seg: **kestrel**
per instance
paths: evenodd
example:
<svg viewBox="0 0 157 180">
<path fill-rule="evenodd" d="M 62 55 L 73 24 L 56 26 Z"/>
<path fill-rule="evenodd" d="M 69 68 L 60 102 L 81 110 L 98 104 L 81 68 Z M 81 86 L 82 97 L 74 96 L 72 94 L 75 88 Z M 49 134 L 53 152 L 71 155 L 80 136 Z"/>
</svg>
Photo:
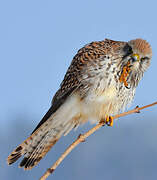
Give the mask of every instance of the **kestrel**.
<svg viewBox="0 0 157 180">
<path fill-rule="evenodd" d="M 46 154 L 59 139 L 63 135 L 67 135 L 71 130 L 88 121 L 88 120 L 97 123 L 103 120 L 107 125 L 112 126 L 113 122 L 112 116 L 117 114 L 125 109 L 127 105 L 132 102 L 136 88 L 144 73 L 150 65 L 152 54 L 151 46 L 144 39 L 137 39 L 126 42 L 117 41 L 106 39 L 105 40 L 91 43 L 86 45 L 77 52 L 72 61 L 70 66 L 67 71 L 58 91 L 56 93 L 52 101 L 51 107 L 29 137 L 16 148 L 9 156 L 7 160 L 9 165 L 13 163 L 23 155 L 25 155 L 19 166 L 27 170 L 35 166 Z"/>
</svg>

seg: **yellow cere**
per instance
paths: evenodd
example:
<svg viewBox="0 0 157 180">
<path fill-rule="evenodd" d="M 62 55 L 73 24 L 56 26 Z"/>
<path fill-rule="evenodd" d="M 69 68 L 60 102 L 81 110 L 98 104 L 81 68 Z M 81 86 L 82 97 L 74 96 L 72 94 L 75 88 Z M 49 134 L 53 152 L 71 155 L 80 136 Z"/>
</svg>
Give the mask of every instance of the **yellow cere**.
<svg viewBox="0 0 157 180">
<path fill-rule="evenodd" d="M 133 54 L 132 56 L 135 60 L 139 61 L 140 59 L 140 58 L 139 54 Z"/>
</svg>

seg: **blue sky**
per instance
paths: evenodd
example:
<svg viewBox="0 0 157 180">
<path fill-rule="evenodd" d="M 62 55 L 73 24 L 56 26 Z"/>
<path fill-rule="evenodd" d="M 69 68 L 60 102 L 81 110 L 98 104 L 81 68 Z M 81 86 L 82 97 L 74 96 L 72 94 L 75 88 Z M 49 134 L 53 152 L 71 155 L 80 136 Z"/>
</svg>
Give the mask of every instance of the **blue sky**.
<svg viewBox="0 0 157 180">
<path fill-rule="evenodd" d="M 0 60 L 1 64 L 0 71 L 1 87 L 0 100 L 0 120 L 1 124 L 0 129 L 1 138 L 2 143 L 6 137 L 14 136 L 13 132 L 17 132 L 16 136 L 20 136 L 20 140 L 14 137 L 14 143 L 10 143 L 9 149 L 5 148 L 6 155 L 19 143 L 26 138 L 48 109 L 50 105 L 52 97 L 58 88 L 69 65 L 73 57 L 79 48 L 92 41 L 102 40 L 106 38 L 116 40 L 127 41 L 131 39 L 140 38 L 146 39 L 152 45 L 153 55 L 151 66 L 145 74 L 143 79 L 139 85 L 132 107 L 148 104 L 157 100 L 157 73 L 156 69 L 157 63 L 157 38 L 156 34 L 157 30 L 156 19 L 157 12 L 156 10 L 157 2 L 153 0 L 145 1 L 140 0 L 138 1 L 134 0 L 130 1 L 122 0 L 99 1 L 89 0 L 71 1 L 73 0 L 61 1 L 62 0 L 54 1 L 36 1 L 32 0 L 22 1 L 10 1 L 6 0 L 0 2 L 0 55 Z M 143 111 L 141 118 L 146 117 L 156 123 L 157 117 L 156 107 L 154 107 L 149 110 Z M 16 174 L 16 171 L 21 172 L 22 170 L 17 170 L 16 167 L 10 167 L 4 166 L 5 172 L 9 173 L 12 168 L 12 175 Z M 124 124 L 128 129 L 129 125 L 133 128 L 132 120 L 127 119 Z M 23 122 L 30 126 L 19 131 L 18 126 L 19 122 L 22 127 Z M 50 165 L 49 164 L 42 168 L 43 173 Z M 70 139 L 75 134 L 79 134 L 78 131 L 69 136 Z M 103 132 L 99 134 L 99 139 L 103 138 Z M 26 179 L 26 173 L 21 178 Z M 116 122 L 123 126 L 123 122 Z M 72 167 L 70 161 L 67 166 Z M 153 151 L 157 152 L 156 145 Z M 75 177 L 75 172 L 73 176 L 69 176 L 69 178 Z M 68 171 L 63 171 L 66 175 Z M 64 147 L 60 152 L 64 151 Z M 58 173 L 62 171 L 58 169 Z M 85 175 L 84 179 L 88 179 Z M 68 144 L 71 143 L 66 140 Z M 21 132 L 25 133 L 24 136 Z M 108 179 L 112 179 L 110 176 Z"/>
</svg>

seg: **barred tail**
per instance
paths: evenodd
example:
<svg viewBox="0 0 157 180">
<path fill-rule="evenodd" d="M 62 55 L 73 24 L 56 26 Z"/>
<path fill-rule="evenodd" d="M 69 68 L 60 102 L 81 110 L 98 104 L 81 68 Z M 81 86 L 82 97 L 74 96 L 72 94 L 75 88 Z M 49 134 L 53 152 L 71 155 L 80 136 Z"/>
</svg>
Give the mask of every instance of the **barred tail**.
<svg viewBox="0 0 157 180">
<path fill-rule="evenodd" d="M 55 144 L 60 138 L 63 134 L 65 135 L 71 131 L 75 126 L 76 124 L 73 122 L 75 121 L 66 121 L 66 124 L 56 123 L 51 122 L 51 124 L 46 122 L 38 129 L 28 138 L 13 151 L 9 156 L 7 160 L 8 164 L 10 165 L 16 161 L 23 155 L 24 155 L 24 157 L 19 166 L 20 167 L 24 167 L 25 170 L 32 169 L 35 165 L 39 164 L 38 163 L 46 154 Z M 52 121 L 52 119 L 48 119 L 48 121 Z"/>
</svg>

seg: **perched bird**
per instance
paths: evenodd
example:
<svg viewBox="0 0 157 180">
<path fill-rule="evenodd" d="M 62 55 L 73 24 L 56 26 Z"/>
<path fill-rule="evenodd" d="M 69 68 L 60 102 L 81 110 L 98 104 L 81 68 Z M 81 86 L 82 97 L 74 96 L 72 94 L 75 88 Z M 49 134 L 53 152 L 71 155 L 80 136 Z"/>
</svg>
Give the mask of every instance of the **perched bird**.
<svg viewBox="0 0 157 180">
<path fill-rule="evenodd" d="M 77 52 L 72 61 L 58 90 L 53 98 L 51 107 L 29 137 L 16 148 L 9 156 L 7 160 L 9 165 L 13 163 L 24 154 L 24 157 L 19 166 L 27 170 L 33 167 L 42 159 L 55 143 L 59 140 L 62 135 L 68 134 L 71 130 L 88 121 L 88 120 L 97 123 L 104 121 L 107 125 L 112 126 L 113 124 L 113 120 L 112 116 L 124 110 L 127 105 L 130 104 L 134 97 L 136 88 L 144 73 L 150 65 L 152 54 L 151 46 L 144 39 L 137 39 L 126 42 L 117 41 L 106 39 L 105 40 L 91 43 L 86 45 Z"/>
</svg>

